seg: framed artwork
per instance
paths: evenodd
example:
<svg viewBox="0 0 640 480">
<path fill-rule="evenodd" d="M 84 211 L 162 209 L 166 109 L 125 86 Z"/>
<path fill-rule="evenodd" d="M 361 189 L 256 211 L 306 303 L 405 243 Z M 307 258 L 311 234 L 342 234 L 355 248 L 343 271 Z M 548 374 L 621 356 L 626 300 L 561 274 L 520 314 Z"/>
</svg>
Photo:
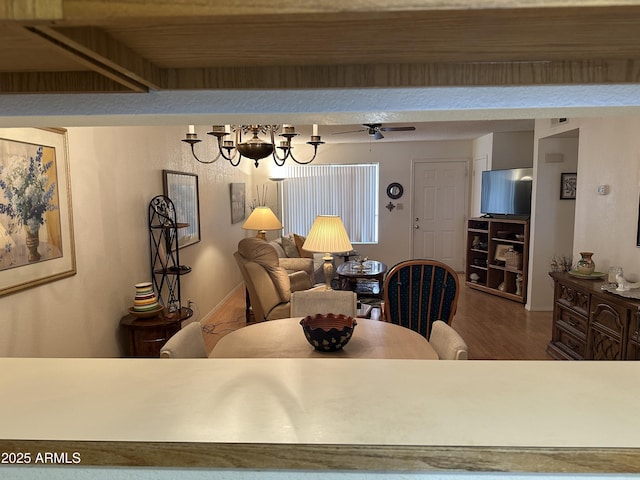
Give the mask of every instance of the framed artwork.
<svg viewBox="0 0 640 480">
<path fill-rule="evenodd" d="M 640 202 L 639 200 L 638 215 L 637 234 L 637 239 L 636 246 L 639 247 L 640 247 Z"/>
<path fill-rule="evenodd" d="M 67 135 L 64 129 L 13 128 L 0 128 L 0 295 L 5 295 L 70 276 L 76 274 L 76 267 L 68 154 Z"/>
<path fill-rule="evenodd" d="M 167 170 L 163 170 L 163 185 L 164 195 L 170 199 L 174 204 L 176 215 L 176 223 L 185 225 L 177 229 L 178 241 L 178 248 L 182 248 L 196 243 L 201 240 L 200 231 L 198 177 L 194 174 Z"/>
<path fill-rule="evenodd" d="M 230 186 L 231 215 L 231 223 L 233 224 L 241 222 L 245 219 L 245 183 L 231 183 Z"/>
<path fill-rule="evenodd" d="M 511 245 L 503 244 L 497 244 L 496 247 L 494 259 L 498 261 L 505 262 L 506 262 L 506 254 L 512 247 Z"/>
<path fill-rule="evenodd" d="M 576 199 L 577 173 L 561 173 L 561 184 L 560 199 Z"/>
</svg>

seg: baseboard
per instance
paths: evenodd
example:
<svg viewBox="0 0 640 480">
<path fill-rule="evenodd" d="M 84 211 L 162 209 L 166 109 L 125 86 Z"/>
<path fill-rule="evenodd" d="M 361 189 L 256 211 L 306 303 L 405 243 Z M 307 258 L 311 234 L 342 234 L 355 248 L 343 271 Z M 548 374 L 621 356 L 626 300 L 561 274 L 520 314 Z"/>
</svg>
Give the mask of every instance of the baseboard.
<svg viewBox="0 0 640 480">
<path fill-rule="evenodd" d="M 238 289 L 242 289 L 244 292 L 244 283 L 240 282 L 237 286 L 232 289 L 227 295 L 206 314 L 199 320 L 201 324 L 206 324 L 210 319 L 219 309 L 223 307 L 226 302 L 233 296 L 237 293 Z"/>
</svg>

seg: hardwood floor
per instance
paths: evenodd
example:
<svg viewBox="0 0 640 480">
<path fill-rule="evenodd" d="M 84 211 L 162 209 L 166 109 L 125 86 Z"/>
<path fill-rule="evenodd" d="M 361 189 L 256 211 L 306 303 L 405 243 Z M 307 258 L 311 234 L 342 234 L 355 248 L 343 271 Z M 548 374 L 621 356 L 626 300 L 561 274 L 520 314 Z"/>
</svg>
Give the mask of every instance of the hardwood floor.
<svg viewBox="0 0 640 480">
<path fill-rule="evenodd" d="M 529 312 L 519 303 L 468 288 L 461 277 L 461 289 L 458 302 L 458 310 L 451 324 L 468 343 L 470 360 L 551 360 L 545 350 L 551 335 L 552 312 Z M 245 319 L 245 290 L 239 287 L 229 298 L 224 305 L 202 322 L 207 351 L 211 351 L 219 339 L 230 332 L 248 325 Z"/>
</svg>

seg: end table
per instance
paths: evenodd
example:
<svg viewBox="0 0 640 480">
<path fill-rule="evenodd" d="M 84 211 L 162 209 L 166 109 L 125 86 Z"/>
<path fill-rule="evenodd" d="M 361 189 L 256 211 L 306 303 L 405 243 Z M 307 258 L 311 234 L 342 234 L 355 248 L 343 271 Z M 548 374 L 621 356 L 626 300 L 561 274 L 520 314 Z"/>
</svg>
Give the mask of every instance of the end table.
<svg viewBox="0 0 640 480">
<path fill-rule="evenodd" d="M 382 298 L 383 294 L 383 286 L 384 276 L 387 270 L 387 266 L 380 261 L 369 260 L 361 264 L 355 261 L 349 261 L 338 266 L 337 271 L 341 290 L 351 290 L 356 292 L 359 297 L 364 296 L 370 296 Z"/>
<path fill-rule="evenodd" d="M 182 322 L 193 315 L 193 310 L 184 306 L 178 311 L 171 314 L 162 313 L 154 317 L 146 318 L 137 317 L 131 314 L 129 314 L 121 318 L 120 325 L 125 338 L 124 342 L 127 349 L 126 355 L 133 357 L 159 357 L 161 348 L 171 336 L 181 329 Z"/>
</svg>

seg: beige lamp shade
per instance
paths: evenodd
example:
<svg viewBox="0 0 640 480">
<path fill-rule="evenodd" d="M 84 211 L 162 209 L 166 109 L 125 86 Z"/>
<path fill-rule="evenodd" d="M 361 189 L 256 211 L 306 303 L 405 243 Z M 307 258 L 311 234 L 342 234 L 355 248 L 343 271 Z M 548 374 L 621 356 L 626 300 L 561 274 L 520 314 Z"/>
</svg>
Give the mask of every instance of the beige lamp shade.
<svg viewBox="0 0 640 480">
<path fill-rule="evenodd" d="M 315 220 L 307 236 L 302 249 L 314 252 L 330 253 L 351 251 L 353 248 L 351 244 L 345 228 L 339 216 L 319 215 Z"/>
<path fill-rule="evenodd" d="M 263 206 L 259 206 L 254 209 L 242 226 L 243 229 L 248 230 L 258 230 L 258 237 L 266 239 L 266 230 L 278 230 L 283 228 L 281 223 L 269 207 Z"/>
<path fill-rule="evenodd" d="M 345 228 L 339 216 L 320 215 L 316 218 L 310 230 L 302 247 L 305 250 L 313 252 L 324 252 L 324 269 L 326 289 L 331 291 L 331 282 L 333 275 L 333 259 L 330 253 L 351 251 L 353 248 L 351 244 Z"/>
</svg>

